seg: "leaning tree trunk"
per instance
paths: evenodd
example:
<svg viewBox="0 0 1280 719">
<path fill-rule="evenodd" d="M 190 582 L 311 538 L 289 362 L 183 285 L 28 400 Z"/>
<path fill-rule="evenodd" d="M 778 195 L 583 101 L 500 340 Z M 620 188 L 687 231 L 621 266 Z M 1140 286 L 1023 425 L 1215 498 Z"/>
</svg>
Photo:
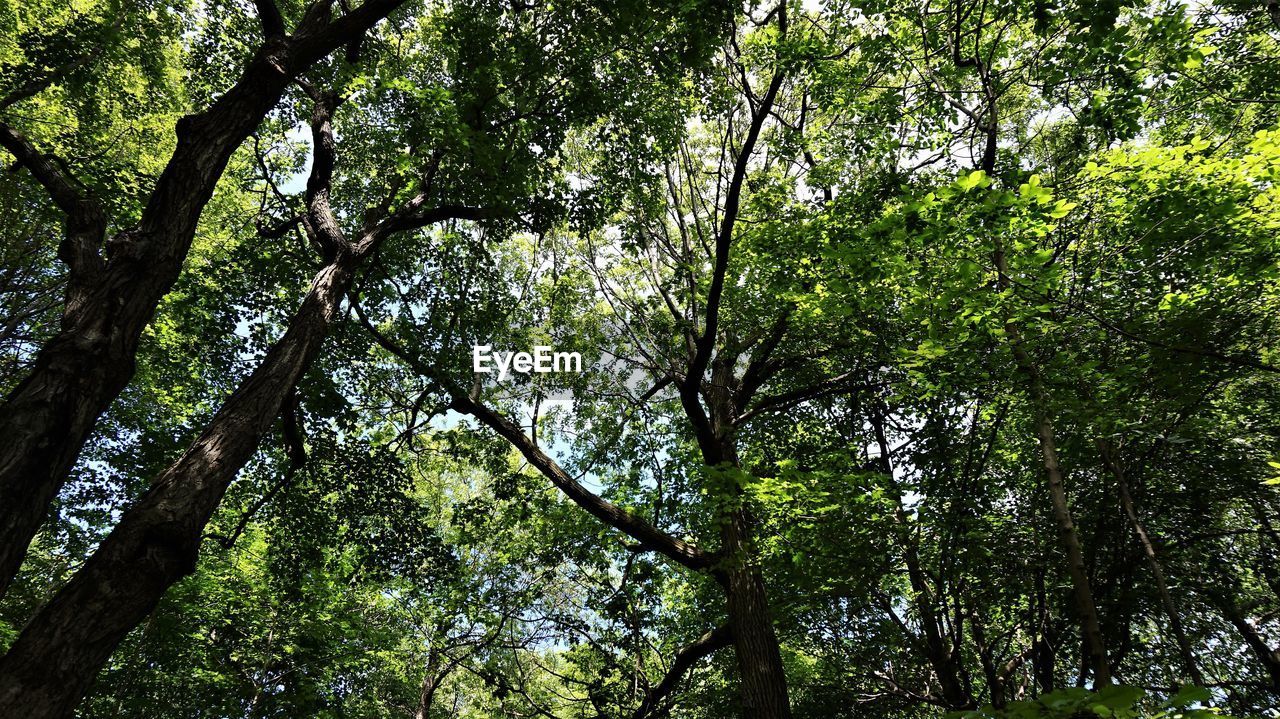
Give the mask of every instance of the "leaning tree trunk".
<svg viewBox="0 0 1280 719">
<path fill-rule="evenodd" d="M 67 585 L 33 617 L 0 662 L 0 716 L 30 719 L 62 719 L 70 715 L 120 641 L 152 611 L 169 587 L 194 570 L 204 529 L 231 481 L 252 456 L 261 437 L 270 429 L 292 387 L 317 355 L 353 276 L 349 255 L 321 269 L 283 337 L 272 348 L 255 371 L 240 386 L 181 458 L 159 475 Z"/>
<path fill-rule="evenodd" d="M 1280 551 L 1280 533 L 1278 533 L 1269 516 L 1270 508 L 1269 500 L 1260 495 L 1255 495 L 1250 505 L 1261 529 L 1263 536 L 1268 537 L 1275 551 Z M 1263 576 L 1268 585 L 1277 598 L 1280 598 L 1280 572 L 1275 571 L 1275 560 L 1265 559 L 1274 555 L 1269 554 L 1264 555 Z"/>
<path fill-rule="evenodd" d="M 668 671 L 658 684 L 650 688 L 640 704 L 631 715 L 631 719 L 646 719 L 651 716 L 662 716 L 661 703 L 675 691 L 677 685 L 697 661 L 714 653 L 732 643 L 732 630 L 727 626 L 721 626 L 705 633 L 696 640 L 678 650 L 673 658 Z"/>
<path fill-rule="evenodd" d="M 1054 514 L 1062 544 L 1067 554 L 1069 576 L 1071 580 L 1076 607 L 1082 630 L 1084 651 L 1088 658 L 1088 663 L 1095 675 L 1095 685 L 1111 684 L 1111 674 L 1103 635 L 1079 536 L 1072 517 L 1066 494 L 1063 476 L 1057 455 L 1054 427 L 1047 411 L 1047 398 L 1042 381 L 1029 356 L 1014 338 L 1014 351 L 1020 365 L 1029 370 L 1028 380 L 1035 418 L 1035 423 Z"/>
<path fill-rule="evenodd" d="M 1280 647 L 1272 648 L 1252 621 L 1247 618 L 1235 603 L 1231 596 L 1222 596 L 1219 601 L 1221 612 L 1242 637 L 1246 644 L 1267 672 L 1271 680 L 1270 688 L 1273 693 L 1280 694 Z"/>
<path fill-rule="evenodd" d="M 1162 602 L 1189 678 L 1195 685 L 1204 686 L 1204 680 L 1194 656 L 1192 648 L 1181 621 L 1181 613 L 1169 589 L 1163 566 L 1158 558 L 1153 544 L 1145 528 L 1137 514 L 1125 475 L 1110 443 L 1105 439 L 1099 438 L 1096 442 L 1103 460 L 1115 479 L 1122 508 L 1132 529 L 1142 548 L 1146 561 L 1155 581 Z"/>
<path fill-rule="evenodd" d="M 1072 583 L 1075 605 L 1081 627 L 1083 651 L 1087 663 L 1094 673 L 1096 685 L 1111 684 L 1111 673 L 1104 639 L 1079 536 L 1072 517 L 1066 493 L 1063 475 L 1057 454 L 1055 432 L 1050 410 L 1049 396 L 1036 363 L 1024 347 L 1020 329 L 1014 321 L 1007 321 L 1004 328 L 1016 364 L 1025 379 L 1054 515 L 1063 547 L 1067 555 L 1067 570 Z M 996 238 L 993 258 L 997 271 L 997 288 L 1002 291 L 1008 288 L 1009 269 L 1002 243 Z"/>
<path fill-rule="evenodd" d="M 100 258 L 96 242 L 67 235 L 71 268 L 61 328 L 40 350 L 30 372 L 0 405 L 0 467 L 0 596 L 4 593 L 19 568 L 30 543 L 101 414 L 132 379 L 140 335 L 179 274 L 201 215 L 231 155 L 280 99 L 291 80 L 326 54 L 358 37 L 404 1 L 400 0 L 370 0 L 334 22 L 310 14 L 296 35 L 271 37 L 254 56 L 236 84 L 203 113 L 182 118 L 177 124 L 177 145 L 136 226 L 120 231 L 107 242 L 107 258 Z M 82 231 L 71 216 L 67 232 Z"/>
</svg>

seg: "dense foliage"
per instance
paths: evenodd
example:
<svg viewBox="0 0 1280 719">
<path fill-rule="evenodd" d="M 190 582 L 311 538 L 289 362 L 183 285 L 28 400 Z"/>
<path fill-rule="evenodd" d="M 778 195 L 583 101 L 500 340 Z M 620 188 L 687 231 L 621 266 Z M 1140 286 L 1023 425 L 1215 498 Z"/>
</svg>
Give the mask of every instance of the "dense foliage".
<svg viewBox="0 0 1280 719">
<path fill-rule="evenodd" d="M 837 0 L 728 5 L 710 0 L 0 1 L 0 521 L 0 716 L 45 717 L 781 718 L 1280 717 L 1280 3 Z M 583 372 L 475 373 L 473 347 L 580 353 Z"/>
</svg>

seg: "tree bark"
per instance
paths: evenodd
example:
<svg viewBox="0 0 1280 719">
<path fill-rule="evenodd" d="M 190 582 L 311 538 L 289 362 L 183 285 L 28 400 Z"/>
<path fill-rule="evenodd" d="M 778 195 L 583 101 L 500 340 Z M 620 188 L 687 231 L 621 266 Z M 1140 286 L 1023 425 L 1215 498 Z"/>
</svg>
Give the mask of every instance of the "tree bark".
<svg viewBox="0 0 1280 719">
<path fill-rule="evenodd" d="M 724 567 L 722 580 L 740 677 L 740 692 L 745 716 L 749 719 L 790 719 L 791 715 L 787 683 L 778 640 L 774 627 L 763 577 L 755 561 L 751 537 L 754 522 L 743 502 L 743 489 L 738 481 L 741 471 L 733 422 L 736 415 L 734 388 L 738 385 L 733 376 L 735 360 L 723 355 L 713 361 L 711 381 L 706 389 L 708 409 L 706 424 L 701 424 L 691 417 L 706 470 L 711 481 L 709 492 L 713 495 L 719 494 L 720 553 Z M 681 392 L 688 413 L 689 394 Z M 693 401 L 701 413 L 702 407 L 695 394 Z"/>
<path fill-rule="evenodd" d="M 961 679 L 958 658 L 943 635 L 942 623 L 937 610 L 932 587 L 920 562 L 916 544 L 913 539 L 907 515 L 902 503 L 903 490 L 894 476 L 889 444 L 884 428 L 884 419 L 881 409 L 876 409 L 870 419 L 880 455 L 878 461 L 894 496 L 894 517 L 908 572 L 908 579 L 912 589 L 911 601 L 919 616 L 924 638 L 923 647 L 926 658 L 939 683 L 944 701 L 951 710 L 975 709 L 977 704 Z"/>
<path fill-rule="evenodd" d="M 1224 615 L 1241 636 L 1267 672 L 1271 680 L 1271 688 L 1274 693 L 1280 694 L 1280 648 L 1272 648 L 1255 626 L 1242 612 L 1231 597 L 1221 597 L 1219 601 L 1220 608 Z"/>
<path fill-rule="evenodd" d="M 723 214 L 715 237 L 712 272 L 703 310 L 703 329 L 690 341 L 688 365 L 679 385 L 680 402 L 697 440 L 707 474 L 732 473 L 722 487 L 710 487 L 712 494 L 720 490 L 722 505 L 718 512 L 724 568 L 722 579 L 740 676 L 740 690 L 745 717 L 752 719 L 790 719 L 791 715 L 786 678 L 762 574 L 753 559 L 752 518 L 742 502 L 742 487 L 735 481 L 741 470 L 735 439 L 738 401 L 745 405 L 749 398 L 735 398 L 735 390 L 743 384 L 733 375 L 737 352 L 716 352 L 720 340 L 720 314 L 734 234 L 752 156 L 785 77 L 785 69 L 777 66 L 758 102 L 748 86 L 744 88 L 751 119 L 736 153 L 726 144 L 722 150 L 734 157 L 733 168 L 724 196 Z M 788 31 L 787 2 L 782 2 L 774 14 L 779 34 L 785 37 Z M 703 386 L 708 367 L 712 369 L 709 386 Z M 707 408 L 703 408 L 702 391 L 706 390 Z"/>
<path fill-rule="evenodd" d="M 1076 607 L 1084 637 L 1084 646 L 1090 667 L 1094 671 L 1096 685 L 1111 684 L 1111 673 L 1104 640 L 1081 545 L 1067 499 L 1063 476 L 1058 459 L 1053 424 L 1047 412 L 1047 399 L 1041 380 L 1025 351 L 1015 339 L 1015 354 L 1019 359 L 1019 364 L 1031 369 L 1029 383 L 1036 417 L 1035 423 L 1054 514 L 1062 543 L 1067 555 L 1069 577 L 1071 578 Z"/>
<path fill-rule="evenodd" d="M 1004 327 L 1016 365 L 1025 378 L 1054 515 L 1063 547 L 1067 555 L 1067 568 L 1072 584 L 1076 609 L 1081 628 L 1083 651 L 1087 663 L 1094 673 L 1095 685 L 1111 684 L 1111 672 L 1104 639 L 1080 540 L 1072 516 L 1065 488 L 1063 475 L 1057 454 L 1055 432 L 1049 409 L 1049 397 L 1037 365 L 1023 345 L 1021 331 L 1015 322 L 1009 320 Z M 1002 245 L 997 237 L 993 258 L 998 273 L 997 286 L 1002 291 L 1007 288 L 1009 269 Z"/>
<path fill-rule="evenodd" d="M 440 652 L 434 647 L 429 651 L 428 660 L 424 669 L 423 678 L 420 686 L 418 702 L 414 714 L 414 719 L 428 719 L 433 702 L 434 695 L 444 677 L 440 674 Z"/>
<path fill-rule="evenodd" d="M 1262 533 L 1270 542 L 1274 551 L 1270 553 L 1264 553 L 1261 573 L 1264 580 L 1276 597 L 1280 600 L 1280 577 L 1274 552 L 1280 552 L 1280 535 L 1277 531 L 1269 516 L 1271 511 L 1270 502 L 1260 494 L 1256 494 L 1250 502 L 1251 508 L 1258 523 Z"/>
<path fill-rule="evenodd" d="M 1033 673 L 1040 692 L 1047 693 L 1056 689 L 1056 654 L 1057 634 L 1053 626 L 1049 612 L 1048 599 L 1044 579 L 1044 569 L 1037 567 L 1035 581 L 1036 602 L 1035 631 L 1033 637 L 1032 660 Z"/>
<path fill-rule="evenodd" d="M 749 719 L 791 719 L 787 684 L 778 641 L 774 628 L 763 578 L 758 567 L 749 560 L 747 541 L 750 520 L 745 510 L 738 508 L 722 519 L 722 550 L 730 563 L 724 584 L 729 618 L 740 677 L 740 689 L 745 717 Z"/>
<path fill-rule="evenodd" d="M 1137 515 L 1126 477 L 1110 442 L 1099 437 L 1096 441 L 1103 461 L 1115 479 L 1122 508 L 1142 548 L 1146 560 L 1157 586 L 1157 590 L 1166 613 L 1188 676 L 1195 685 L 1204 686 L 1205 682 L 1194 656 L 1190 643 L 1182 624 L 1180 611 L 1170 591 L 1163 567 L 1157 556 L 1155 549 L 1144 526 Z"/>
<path fill-rule="evenodd" d="M 351 263 L 346 260 L 326 266 L 314 279 L 310 291 L 284 334 L 181 458 L 162 473 L 61 591 L 35 615 L 0 661 L 0 716 L 59 719 L 70 715 L 118 643 L 153 610 L 169 586 L 194 571 L 203 530 L 231 481 L 255 451 L 259 440 L 279 414 L 286 395 L 317 354 L 352 277 Z"/>
<path fill-rule="evenodd" d="M 137 225 L 116 233 L 107 243 L 105 259 L 97 252 L 105 222 L 87 232 L 70 213 L 63 255 L 72 266 L 60 329 L 40 350 L 27 377 L 7 395 L 0 409 L 0 503 L 0 596 L 19 569 L 27 548 L 101 415 L 132 378 L 140 335 L 179 274 L 203 210 L 232 153 L 274 107 L 293 78 L 333 50 L 356 38 L 401 4 L 404 0 L 371 0 L 331 23 L 323 13 L 310 13 L 294 36 L 269 38 L 250 61 L 236 84 L 202 113 L 182 118 L 176 125 L 177 144 L 148 201 Z M 57 200 L 57 189 L 42 180 Z"/>
<path fill-rule="evenodd" d="M 333 257 L 314 277 L 309 290 L 281 338 L 271 348 L 253 373 L 239 386 L 181 458 L 162 472 L 67 584 L 30 621 L 0 661 L 0 716 L 58 719 L 70 715 L 120 641 L 151 612 L 172 584 L 194 571 L 204 529 L 231 482 L 254 453 L 260 439 L 278 417 L 291 390 L 318 353 L 348 291 L 357 268 L 391 233 L 453 218 L 475 219 L 486 211 L 454 206 L 423 209 L 429 193 L 424 191 L 350 242 L 339 231 L 320 187 L 328 187 L 331 164 L 314 161 L 308 191 L 309 214 L 329 231 L 316 239 Z M 312 126 L 317 148 L 331 141 L 333 97 L 315 104 Z"/>
</svg>

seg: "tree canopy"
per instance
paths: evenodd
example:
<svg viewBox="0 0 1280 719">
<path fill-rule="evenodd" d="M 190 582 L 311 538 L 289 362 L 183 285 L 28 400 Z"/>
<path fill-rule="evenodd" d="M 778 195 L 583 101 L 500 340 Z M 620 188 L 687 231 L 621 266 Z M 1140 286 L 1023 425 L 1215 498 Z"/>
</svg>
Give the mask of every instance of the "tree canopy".
<svg viewBox="0 0 1280 719">
<path fill-rule="evenodd" d="M 734 5 L 710 0 L 204 0 L 0 0 L 0 717 L 492 719 L 1187 718 L 1280 717 L 1280 3 L 1180 2 L 782 0 Z M 480 351 L 497 353 L 501 374 L 474 363 Z"/>
</svg>

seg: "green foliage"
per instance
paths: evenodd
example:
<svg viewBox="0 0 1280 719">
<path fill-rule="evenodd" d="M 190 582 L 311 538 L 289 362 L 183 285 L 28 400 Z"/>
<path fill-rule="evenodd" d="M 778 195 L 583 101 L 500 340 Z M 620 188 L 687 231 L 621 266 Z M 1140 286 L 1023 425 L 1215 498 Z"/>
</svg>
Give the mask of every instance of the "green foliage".
<svg viewBox="0 0 1280 719">
<path fill-rule="evenodd" d="M 950 716 L 977 719 L 1067 719 L 1085 716 L 1110 717 L 1116 719 L 1203 719 L 1226 716 L 1218 710 L 1204 706 L 1212 697 L 1208 689 L 1186 685 L 1165 701 L 1152 703 L 1147 697 L 1147 692 L 1141 688 L 1119 685 L 1113 685 L 1095 692 L 1080 688 L 1063 689 L 1048 693 L 1033 701 L 1016 701 L 998 709 L 988 706 L 976 711 L 954 713 Z"/>
<path fill-rule="evenodd" d="M 789 2 L 785 32 L 775 6 L 676 1 L 541 2 L 412 2 L 352 47 L 307 69 L 304 81 L 340 94 L 331 202 L 340 225 L 354 237 L 376 213 L 426 191 L 429 202 L 492 209 L 492 218 L 396 232 L 361 269 L 321 355 L 296 387 L 297 409 L 270 429 L 206 528 L 199 563 L 116 652 L 81 711 L 83 717 L 412 717 L 427 678 L 437 682 L 431 717 L 629 718 L 687 644 L 728 620 L 724 570 L 756 571 L 765 588 L 796 718 L 1200 718 L 1274 715 L 1280 623 L 1280 383 L 1280 109 L 1277 35 L 1264 3 L 1082 2 Z M 228 163 L 179 278 L 144 333 L 134 380 L 103 417 L 0 611 L 0 647 L 62 586 L 156 474 L 176 458 L 283 334 L 323 258 L 296 220 L 307 204 L 312 98 L 295 86 Z M 0 97 L 38 87 L 0 110 L 0 117 L 67 164 L 124 228 L 136 218 L 172 148 L 176 119 L 213 101 L 234 81 L 262 33 L 253 3 L 0 3 Z M 64 220 L 29 173 L 17 166 L 0 177 L 0 390 L 11 391 L 59 323 L 67 272 L 58 255 Z M 716 554 L 735 530 L 747 537 L 709 570 L 689 571 L 575 505 L 504 439 L 459 411 L 450 386 L 508 417 L 585 489 L 671 536 Z M 1079 607 L 1044 469 L 1048 434 L 1119 685 L 1100 685 L 1082 660 Z M 738 665 L 732 647 L 696 662 L 654 716 L 717 719 L 740 713 Z M 587 372 L 492 378 L 471 372 L 472 345 L 581 351 Z M 733 226 L 726 202 L 746 132 L 775 71 L 786 73 L 744 169 Z M 700 341 L 713 348 L 700 388 L 684 390 Z M 724 272 L 716 334 L 704 337 L 717 267 Z M 713 415 L 717 462 L 690 404 Z M 297 25 L 308 4 L 280 2 L 287 26 Z"/>
</svg>

